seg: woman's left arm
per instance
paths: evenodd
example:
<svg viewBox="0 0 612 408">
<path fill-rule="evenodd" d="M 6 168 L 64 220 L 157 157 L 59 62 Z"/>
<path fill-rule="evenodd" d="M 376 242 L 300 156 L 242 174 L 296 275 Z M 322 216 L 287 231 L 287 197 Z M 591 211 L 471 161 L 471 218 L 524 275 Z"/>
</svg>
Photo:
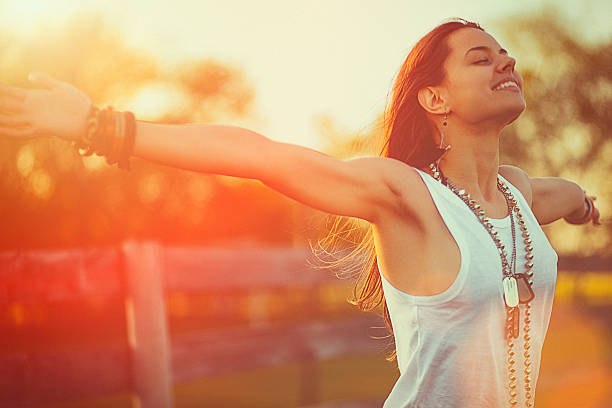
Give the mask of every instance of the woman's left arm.
<svg viewBox="0 0 612 408">
<path fill-rule="evenodd" d="M 593 201 L 597 197 L 588 195 L 578 184 L 572 181 L 556 177 L 546 177 L 542 178 L 529 178 L 532 191 L 532 210 L 541 225 L 547 224 L 562 218 L 569 223 L 574 224 L 582 224 L 591 222 L 595 225 L 602 225 L 599 221 L 600 214 L 598 209 L 594 206 Z"/>
<path fill-rule="evenodd" d="M 510 165 L 500 165 L 499 172 L 521 191 L 530 205 L 533 212 L 540 225 L 548 224 L 562 218 L 569 223 L 576 224 L 584 224 L 592 221 L 594 225 L 602 225 L 599 221 L 600 213 L 593 203 L 596 197 L 588 195 L 577 183 L 566 179 L 554 177 L 530 178 L 523 170 L 518 167 Z"/>
</svg>

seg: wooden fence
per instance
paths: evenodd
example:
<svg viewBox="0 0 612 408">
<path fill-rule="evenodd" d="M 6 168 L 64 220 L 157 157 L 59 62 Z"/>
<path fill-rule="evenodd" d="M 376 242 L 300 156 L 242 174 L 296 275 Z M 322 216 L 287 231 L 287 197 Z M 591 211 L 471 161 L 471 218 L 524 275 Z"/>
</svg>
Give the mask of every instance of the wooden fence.
<svg viewBox="0 0 612 408">
<path fill-rule="evenodd" d="M 45 301 L 53 302 L 122 295 L 125 300 L 125 315 L 116 318 L 125 319 L 127 344 L 104 344 L 99 348 L 71 349 L 64 352 L 34 353 L 14 353 L 0 357 L 0 407 L 24 407 L 132 390 L 135 397 L 134 407 L 172 407 L 172 383 L 257 367 L 296 361 L 303 363 L 300 403 L 306 405 L 317 402 L 316 379 L 308 362 L 356 352 L 380 351 L 380 344 L 368 337 L 368 327 L 381 323 L 374 316 L 365 314 L 360 318 L 330 322 L 314 321 L 279 328 L 265 323 L 266 310 L 258 310 L 255 323 L 247 326 L 216 329 L 169 338 L 166 316 L 165 293 L 220 289 L 262 288 L 303 285 L 317 285 L 338 280 L 331 272 L 311 269 L 306 260 L 307 249 L 271 248 L 234 249 L 212 248 L 166 248 L 152 242 L 128 241 L 120 247 L 50 251 L 0 252 L 0 298 L 7 311 L 13 305 L 31 301 Z"/>
<path fill-rule="evenodd" d="M 214 291 L 293 286 L 313 286 L 338 281 L 332 272 L 312 268 L 307 261 L 310 250 L 286 248 L 238 248 L 164 247 L 154 242 L 127 241 L 118 247 L 48 251 L 37 250 L 0 252 L 0 304 L 13 319 L 18 319 L 20 304 L 35 301 L 79 300 L 117 295 L 124 300 L 123 315 L 115 317 L 126 322 L 126 344 L 104 344 L 83 349 L 77 348 L 61 352 L 31 352 L 17 351 L 3 354 L 0 358 L 0 407 L 28 407 L 120 392 L 131 391 L 134 396 L 133 406 L 146 408 L 173 407 L 172 388 L 174 383 L 252 368 L 297 361 L 302 363 L 299 405 L 306 406 L 318 403 L 317 379 L 311 362 L 354 353 L 382 353 L 383 342 L 369 337 L 369 326 L 380 326 L 381 320 L 374 315 L 362 313 L 360 317 L 332 321 L 316 320 L 280 327 L 265 323 L 267 311 L 254 303 L 257 324 L 189 333 L 170 338 L 165 304 L 168 292 Z M 581 259 L 560 257 L 559 268 L 579 270 L 610 270 L 610 259 L 595 258 Z"/>
</svg>

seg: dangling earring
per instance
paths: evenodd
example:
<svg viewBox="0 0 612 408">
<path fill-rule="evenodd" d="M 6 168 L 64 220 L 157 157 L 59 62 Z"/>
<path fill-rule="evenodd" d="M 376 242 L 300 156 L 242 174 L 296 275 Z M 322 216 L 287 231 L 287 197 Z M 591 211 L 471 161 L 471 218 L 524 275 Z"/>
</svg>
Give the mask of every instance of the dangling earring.
<svg viewBox="0 0 612 408">
<path fill-rule="evenodd" d="M 441 140 L 439 148 L 442 149 L 444 141 L 444 136 L 445 136 L 444 132 L 447 125 L 447 118 L 448 120 L 447 112 L 445 112 L 443 120 L 443 126 L 441 132 Z M 449 147 L 450 147 L 449 145 L 446 149 Z"/>
<path fill-rule="evenodd" d="M 439 155 L 435 162 L 429 164 L 430 169 L 435 173 L 439 173 L 439 163 L 442 157 L 451 147 L 451 145 L 447 145 L 443 147 L 444 144 L 445 130 L 447 126 L 448 115 L 446 111 L 444 114 L 442 129 L 441 132 L 441 140 L 440 145 L 438 149 Z"/>
</svg>

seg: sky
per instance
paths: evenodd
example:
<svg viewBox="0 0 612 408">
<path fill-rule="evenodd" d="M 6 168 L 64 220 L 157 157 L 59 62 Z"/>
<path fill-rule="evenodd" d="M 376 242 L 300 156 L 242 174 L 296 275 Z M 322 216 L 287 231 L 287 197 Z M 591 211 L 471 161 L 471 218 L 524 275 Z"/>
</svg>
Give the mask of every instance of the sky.
<svg viewBox="0 0 612 408">
<path fill-rule="evenodd" d="M 77 13 L 98 12 L 118 26 L 126 43 L 160 58 L 168 69 L 181 61 L 199 58 L 211 58 L 242 70 L 255 92 L 255 118 L 229 123 L 248 127 L 272 139 L 320 149 L 325 144 L 316 127 L 321 115 L 329 115 L 340 130 L 353 133 L 366 129 L 383 110 L 395 76 L 412 45 L 424 34 L 448 17 L 458 16 L 480 23 L 495 36 L 494 21 L 552 6 L 572 22 L 572 29 L 590 41 L 598 41 L 611 36 L 612 1 L 606 0 L 577 1 L 565 0 L 464 1 L 448 0 L 427 2 L 406 0 L 395 1 L 321 0 L 302 1 L 282 0 L 176 0 L 172 2 L 97 0 L 0 0 L 0 23 L 5 28 L 26 35 L 59 25 Z"/>
</svg>

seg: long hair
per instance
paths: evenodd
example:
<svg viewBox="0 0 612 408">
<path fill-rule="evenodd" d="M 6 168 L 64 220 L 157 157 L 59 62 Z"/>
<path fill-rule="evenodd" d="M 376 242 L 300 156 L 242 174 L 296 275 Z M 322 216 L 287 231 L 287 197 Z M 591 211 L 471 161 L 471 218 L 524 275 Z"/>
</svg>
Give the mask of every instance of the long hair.
<svg viewBox="0 0 612 408">
<path fill-rule="evenodd" d="M 468 27 L 483 30 L 479 24 L 459 18 L 453 18 L 437 26 L 416 43 L 401 66 L 393 85 L 391 99 L 386 108 L 383 116 L 384 140 L 379 156 L 394 158 L 414 167 L 421 168 L 436 160 L 444 152 L 435 146 L 433 135 L 437 130 L 429 120 L 425 111 L 418 101 L 418 91 L 424 87 L 439 85 L 445 78 L 444 64 L 450 52 L 447 39 L 450 34 L 459 29 Z M 325 254 L 346 253 L 346 242 L 352 244 L 352 250 L 337 259 L 323 261 L 328 265 L 323 268 L 332 268 L 342 274 L 353 269 L 357 266 L 361 267 L 353 291 L 353 298 L 348 301 L 364 311 L 378 310 L 382 305 L 382 316 L 389 333 L 388 337 L 392 337 L 393 329 L 382 287 L 370 224 L 359 219 L 348 217 L 334 216 L 335 220 L 328 235 L 317 243 Z M 387 358 L 390 362 L 396 358 L 396 351 L 394 346 L 393 351 Z M 343 247 L 341 251 L 335 251 L 339 246 Z"/>
</svg>

